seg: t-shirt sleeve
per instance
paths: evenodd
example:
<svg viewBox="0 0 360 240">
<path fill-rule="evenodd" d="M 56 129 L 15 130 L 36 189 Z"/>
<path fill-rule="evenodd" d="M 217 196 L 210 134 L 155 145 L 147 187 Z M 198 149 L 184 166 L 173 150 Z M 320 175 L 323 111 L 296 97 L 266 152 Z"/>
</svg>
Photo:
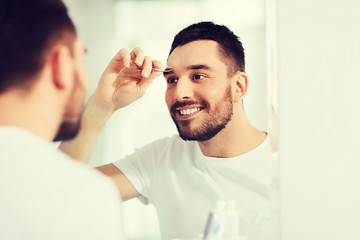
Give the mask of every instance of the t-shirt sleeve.
<svg viewBox="0 0 360 240">
<path fill-rule="evenodd" d="M 138 198 L 139 200 L 145 204 L 149 204 L 149 191 L 148 191 L 150 183 L 150 177 L 148 172 L 141 159 L 137 153 L 133 153 L 133 154 L 113 163 L 117 168 L 121 170 L 124 174 L 134 186 L 139 193 L 141 194 Z"/>
<path fill-rule="evenodd" d="M 141 195 L 138 199 L 147 205 L 151 200 L 151 189 L 152 179 L 154 174 L 158 174 L 158 165 L 164 160 L 163 157 L 168 148 L 171 138 L 167 137 L 147 145 L 145 147 L 135 150 L 133 154 L 129 155 L 122 159 L 113 163 L 117 168 L 121 170 L 134 186 Z"/>
</svg>

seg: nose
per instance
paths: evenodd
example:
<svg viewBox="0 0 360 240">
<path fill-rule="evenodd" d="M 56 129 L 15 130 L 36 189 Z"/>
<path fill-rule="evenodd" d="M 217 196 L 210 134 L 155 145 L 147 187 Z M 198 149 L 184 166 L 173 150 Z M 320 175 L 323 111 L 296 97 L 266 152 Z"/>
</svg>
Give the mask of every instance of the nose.
<svg viewBox="0 0 360 240">
<path fill-rule="evenodd" d="M 194 95 L 193 86 L 189 80 L 185 78 L 181 78 L 183 79 L 179 79 L 175 86 L 174 95 L 175 100 L 178 101 L 189 99 L 193 97 Z"/>
</svg>

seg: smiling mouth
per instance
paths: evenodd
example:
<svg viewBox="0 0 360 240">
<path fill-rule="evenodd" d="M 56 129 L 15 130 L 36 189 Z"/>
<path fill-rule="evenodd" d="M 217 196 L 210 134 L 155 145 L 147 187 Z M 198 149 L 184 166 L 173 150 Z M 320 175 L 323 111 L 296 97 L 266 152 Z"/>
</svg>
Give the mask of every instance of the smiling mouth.
<svg viewBox="0 0 360 240">
<path fill-rule="evenodd" d="M 203 108 L 201 107 L 194 107 L 190 108 L 176 109 L 177 114 L 177 118 L 178 120 L 182 120 L 184 121 L 192 119 L 194 116 L 195 118 L 197 114 L 203 110 Z"/>
<path fill-rule="evenodd" d="M 190 115 L 197 112 L 201 111 L 202 108 L 198 107 L 194 107 L 196 108 L 192 108 L 179 110 L 178 111 L 180 114 L 181 115 L 183 116 Z"/>
<path fill-rule="evenodd" d="M 204 101 L 194 101 L 188 100 L 186 101 L 176 102 L 170 109 L 171 114 L 174 120 L 176 119 L 182 121 L 180 120 L 186 121 L 196 117 L 197 115 L 205 109 L 208 108 L 208 104 Z"/>
</svg>

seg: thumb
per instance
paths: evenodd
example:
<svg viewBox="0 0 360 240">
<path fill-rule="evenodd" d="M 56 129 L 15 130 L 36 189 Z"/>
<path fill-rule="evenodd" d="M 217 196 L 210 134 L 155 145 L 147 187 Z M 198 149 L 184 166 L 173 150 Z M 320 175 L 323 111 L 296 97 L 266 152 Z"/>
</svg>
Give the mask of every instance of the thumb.
<svg viewBox="0 0 360 240">
<path fill-rule="evenodd" d="M 162 76 L 162 72 L 152 72 L 149 78 L 145 78 L 140 82 L 139 82 L 138 86 L 139 84 L 139 91 L 141 96 L 143 96 L 146 90 L 156 77 L 160 76 L 161 74 Z"/>
</svg>

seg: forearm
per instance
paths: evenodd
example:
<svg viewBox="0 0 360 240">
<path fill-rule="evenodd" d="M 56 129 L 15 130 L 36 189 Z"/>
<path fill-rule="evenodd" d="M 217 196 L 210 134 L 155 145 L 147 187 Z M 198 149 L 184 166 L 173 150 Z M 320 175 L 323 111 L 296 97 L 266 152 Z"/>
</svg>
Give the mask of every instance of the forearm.
<svg viewBox="0 0 360 240">
<path fill-rule="evenodd" d="M 103 128 L 108 120 L 116 110 L 125 107 L 144 95 L 145 91 L 154 78 L 161 75 L 163 72 L 152 71 L 152 68 L 162 68 L 161 62 L 152 59 L 144 54 L 140 48 L 136 48 L 129 54 L 126 49 L 121 49 L 114 57 L 109 64 L 102 75 L 95 93 L 91 96 L 84 110 L 82 118 L 82 125 L 79 133 L 73 140 L 64 142 L 60 144 L 59 149 L 69 155 L 69 156 L 82 162 L 88 163 L 94 146 Z M 137 70 L 142 69 L 141 72 Z"/>
<path fill-rule="evenodd" d="M 106 123 L 115 111 L 113 107 L 107 103 L 102 102 L 98 100 L 94 93 L 89 99 L 88 103 L 87 103 L 82 116 L 81 124 L 81 128 L 78 134 L 74 139 L 60 143 L 59 149 L 74 159 L 86 163 L 90 162 L 90 157 L 95 144 L 102 130 Z"/>
</svg>

